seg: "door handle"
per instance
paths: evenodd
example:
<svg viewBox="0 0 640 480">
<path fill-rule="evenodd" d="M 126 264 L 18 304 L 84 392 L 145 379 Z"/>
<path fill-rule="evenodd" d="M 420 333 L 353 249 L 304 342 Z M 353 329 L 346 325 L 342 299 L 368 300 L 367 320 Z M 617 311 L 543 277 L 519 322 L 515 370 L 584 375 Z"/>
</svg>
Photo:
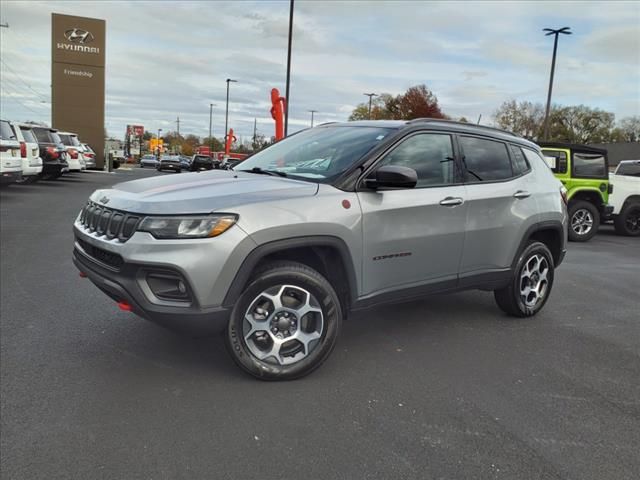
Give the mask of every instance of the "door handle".
<svg viewBox="0 0 640 480">
<path fill-rule="evenodd" d="M 531 193 L 527 191 L 519 190 L 513 196 L 514 198 L 521 199 L 527 198 L 531 196 Z"/>
<path fill-rule="evenodd" d="M 439 202 L 440 205 L 445 206 L 456 206 L 460 205 L 464 203 L 463 199 L 459 197 L 447 197 L 445 198 Z"/>
</svg>

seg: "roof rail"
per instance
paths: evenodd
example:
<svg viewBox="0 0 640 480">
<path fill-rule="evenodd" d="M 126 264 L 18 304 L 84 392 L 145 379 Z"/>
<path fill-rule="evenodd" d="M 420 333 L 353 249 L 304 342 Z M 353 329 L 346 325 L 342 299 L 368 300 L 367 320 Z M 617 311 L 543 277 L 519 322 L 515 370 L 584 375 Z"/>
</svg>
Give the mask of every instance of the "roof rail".
<svg viewBox="0 0 640 480">
<path fill-rule="evenodd" d="M 407 122 L 407 124 L 410 124 L 426 122 L 440 122 L 449 123 L 477 128 L 505 133 L 516 137 L 520 136 L 510 131 L 505 130 L 498 128 L 458 121 L 453 120 L 441 119 L 426 117 L 424 118 L 419 118 L 413 119 Z"/>
</svg>

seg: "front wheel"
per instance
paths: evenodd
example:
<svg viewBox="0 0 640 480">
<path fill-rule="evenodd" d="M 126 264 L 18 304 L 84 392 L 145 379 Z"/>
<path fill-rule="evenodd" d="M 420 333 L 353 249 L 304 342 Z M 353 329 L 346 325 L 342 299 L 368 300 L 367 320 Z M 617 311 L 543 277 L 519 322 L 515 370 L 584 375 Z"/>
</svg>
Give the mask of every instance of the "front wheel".
<svg viewBox="0 0 640 480">
<path fill-rule="evenodd" d="M 640 236 L 640 203 L 633 203 L 635 204 L 630 204 L 624 207 L 614 219 L 614 225 L 616 233 L 620 235 L 633 236 Z"/>
<path fill-rule="evenodd" d="M 342 320 L 342 309 L 336 292 L 325 278 L 316 271 L 303 264 L 292 262 L 279 262 L 269 264 L 255 274 L 233 309 L 225 337 L 228 350 L 238 366 L 248 373 L 262 380 L 291 380 L 305 376 L 317 368 L 328 358 L 336 343 Z"/>
<path fill-rule="evenodd" d="M 569 218 L 570 222 L 568 234 L 569 241 L 584 242 L 590 240 L 597 232 L 600 222 L 600 215 L 598 210 L 595 205 L 587 201 L 577 201 L 569 205 Z"/>
<path fill-rule="evenodd" d="M 507 314 L 518 317 L 530 317 L 539 312 L 547 301 L 550 294 L 554 278 L 554 260 L 547 246 L 540 242 L 530 242 L 520 255 L 513 272 L 513 276 L 508 286 L 502 289 L 494 291 L 495 302 Z"/>
</svg>

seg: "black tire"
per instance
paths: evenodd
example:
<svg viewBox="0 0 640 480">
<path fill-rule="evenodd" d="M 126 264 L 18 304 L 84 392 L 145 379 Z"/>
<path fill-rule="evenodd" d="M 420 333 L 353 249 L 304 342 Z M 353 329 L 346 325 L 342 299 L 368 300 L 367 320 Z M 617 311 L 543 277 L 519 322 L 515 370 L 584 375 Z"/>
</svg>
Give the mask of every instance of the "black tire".
<svg viewBox="0 0 640 480">
<path fill-rule="evenodd" d="M 261 380 L 291 380 L 303 377 L 316 369 L 328 358 L 336 343 L 341 326 L 343 314 L 338 296 L 329 282 L 319 273 L 306 265 L 295 262 L 281 261 L 268 264 L 254 274 L 248 285 L 234 306 L 225 335 L 225 342 L 228 350 L 233 359 L 242 370 Z M 302 347 L 302 351 L 307 355 L 294 363 L 283 365 L 278 361 L 267 359 L 262 360 L 252 353 L 245 339 L 245 332 L 249 324 L 245 319 L 245 315 L 252 306 L 256 305 L 261 294 L 271 289 L 287 285 L 305 290 L 317 299 L 318 307 L 322 312 L 323 321 L 320 336 L 308 352 Z M 274 325 L 270 321 L 266 320 L 265 326 Z M 270 334 L 263 337 L 272 342 Z M 302 329 L 302 317 L 299 321 L 299 328 Z M 273 310 L 266 319 L 273 318 Z M 283 289 L 282 294 L 287 292 Z"/>
<path fill-rule="evenodd" d="M 619 214 L 614 219 L 614 225 L 616 233 L 620 235 L 631 236 L 640 236 L 640 203 L 630 203 L 632 204 L 625 205 Z"/>
<path fill-rule="evenodd" d="M 513 275 L 507 287 L 494 291 L 494 297 L 497 304 L 504 312 L 512 316 L 519 317 L 529 317 L 534 315 L 540 311 L 546 303 L 550 295 L 552 289 L 554 277 L 554 261 L 551 253 L 545 244 L 535 241 L 531 241 L 520 254 L 513 270 Z M 527 265 L 531 266 L 535 257 L 545 260 L 548 269 L 546 273 L 546 284 L 544 287 L 544 294 L 538 299 L 534 305 L 527 305 L 520 291 L 524 285 L 522 277 L 524 270 Z"/>
<path fill-rule="evenodd" d="M 589 241 L 597 233 L 600 222 L 600 214 L 596 206 L 587 201 L 577 201 L 569 205 L 569 222 L 568 237 L 570 241 L 581 242 Z M 574 221 L 578 219 L 573 217 L 586 214 L 591 216 L 591 224 L 590 228 L 582 233 L 579 231 L 582 227 L 578 225 L 574 227 Z"/>
</svg>

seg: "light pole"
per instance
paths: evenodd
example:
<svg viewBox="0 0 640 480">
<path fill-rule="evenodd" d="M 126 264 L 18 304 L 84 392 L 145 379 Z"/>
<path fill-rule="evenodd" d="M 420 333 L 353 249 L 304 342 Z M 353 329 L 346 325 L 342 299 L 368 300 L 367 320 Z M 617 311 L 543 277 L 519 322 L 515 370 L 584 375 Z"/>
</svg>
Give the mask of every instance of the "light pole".
<svg viewBox="0 0 640 480">
<path fill-rule="evenodd" d="M 377 94 L 373 93 L 366 93 L 362 94 L 369 97 L 369 98 L 368 119 L 371 120 L 372 103 L 372 99 L 374 96 L 378 96 Z"/>
<path fill-rule="evenodd" d="M 286 89 L 285 96 L 286 100 L 285 105 L 285 109 L 284 136 L 286 137 L 288 134 L 288 122 L 289 116 L 290 94 L 290 79 L 291 63 L 292 41 L 293 26 L 294 4 L 294 0 L 290 0 L 289 28 L 288 33 L 288 48 L 287 61 L 286 84 Z"/>
<path fill-rule="evenodd" d="M 317 110 L 312 110 L 314 109 L 308 111 L 311 113 L 311 128 L 313 128 L 314 124 L 314 114 L 318 112 Z"/>
<path fill-rule="evenodd" d="M 227 85 L 226 96 L 226 104 L 225 123 L 225 127 L 224 138 L 226 141 L 226 138 L 228 134 L 228 120 L 229 98 L 229 84 L 232 82 L 237 82 L 237 80 L 236 80 L 228 78 L 226 80 Z"/>
<path fill-rule="evenodd" d="M 157 132 L 157 159 L 159 162 L 160 156 L 160 142 L 159 144 L 160 137 L 160 133 L 162 130 L 160 127 Z"/>
<path fill-rule="evenodd" d="M 555 68 L 557 49 L 559 34 L 564 34 L 571 35 L 570 27 L 564 27 L 560 29 L 554 29 L 546 28 L 542 30 L 546 32 L 545 36 L 554 35 L 554 44 L 550 77 L 547 100 L 545 113 L 543 139 L 548 140 L 548 134 L 549 126 L 548 126 L 553 83 Z"/>
<path fill-rule="evenodd" d="M 209 135 L 210 156 L 213 157 L 213 148 L 212 127 L 212 111 L 215 104 L 210 104 L 210 108 Z"/>
</svg>

